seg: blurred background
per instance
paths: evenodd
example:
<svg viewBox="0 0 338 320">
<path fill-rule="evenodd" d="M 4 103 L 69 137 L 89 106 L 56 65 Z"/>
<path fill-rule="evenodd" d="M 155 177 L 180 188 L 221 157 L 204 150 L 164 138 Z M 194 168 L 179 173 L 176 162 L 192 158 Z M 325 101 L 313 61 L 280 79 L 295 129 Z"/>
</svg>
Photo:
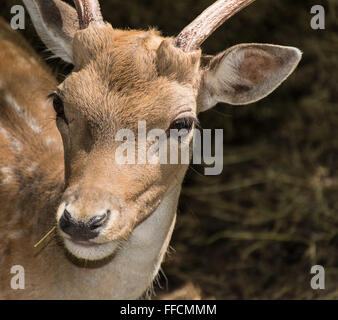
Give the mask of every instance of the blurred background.
<svg viewBox="0 0 338 320">
<path fill-rule="evenodd" d="M 169 253 L 162 267 L 163 271 L 155 287 L 156 299 L 163 299 L 333 299 L 338 298 L 338 21 L 338 0 L 257 0 L 218 29 L 203 45 L 204 54 L 215 54 L 235 44 L 249 42 L 270 43 L 297 47 L 303 51 L 303 59 L 293 75 L 273 93 L 262 101 L 247 106 L 237 107 L 221 104 L 199 116 L 203 128 L 222 128 L 224 132 L 224 172 L 218 176 L 203 176 L 203 167 L 194 165 L 189 170 L 185 180 L 179 206 L 178 218 Z M 165 36 L 174 36 L 214 0 L 101 0 L 103 16 L 116 27 L 146 29 L 150 26 L 159 28 Z M 47 59 L 49 55 L 36 34 L 27 13 L 26 29 L 21 31 L 38 53 Z M 310 285 L 311 277 L 310 268 L 317 263 L 325 268 L 325 290 L 313 290 Z M 313 16 L 310 12 L 312 5 L 323 5 L 326 13 L 325 30 L 312 30 L 310 23 Z M 45 60 L 60 80 L 71 70 L 59 60 Z M 10 22 L 10 7 L 16 4 L 21 4 L 21 0 L 2 0 L 0 4 L 0 14 Z"/>
</svg>

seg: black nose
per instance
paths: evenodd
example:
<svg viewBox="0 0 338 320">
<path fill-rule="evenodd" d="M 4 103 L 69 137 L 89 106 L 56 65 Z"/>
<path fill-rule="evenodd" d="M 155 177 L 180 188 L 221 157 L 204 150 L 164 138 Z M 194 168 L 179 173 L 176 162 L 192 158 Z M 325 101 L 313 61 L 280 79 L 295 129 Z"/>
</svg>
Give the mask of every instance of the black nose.
<svg viewBox="0 0 338 320">
<path fill-rule="evenodd" d="M 109 209 L 105 214 L 92 217 L 89 221 L 85 222 L 75 220 L 67 210 L 65 209 L 60 219 L 59 224 L 60 229 L 67 234 L 71 236 L 73 240 L 81 240 L 83 241 L 95 238 L 99 235 L 99 228 L 103 226 L 108 219 L 110 213 Z"/>
</svg>

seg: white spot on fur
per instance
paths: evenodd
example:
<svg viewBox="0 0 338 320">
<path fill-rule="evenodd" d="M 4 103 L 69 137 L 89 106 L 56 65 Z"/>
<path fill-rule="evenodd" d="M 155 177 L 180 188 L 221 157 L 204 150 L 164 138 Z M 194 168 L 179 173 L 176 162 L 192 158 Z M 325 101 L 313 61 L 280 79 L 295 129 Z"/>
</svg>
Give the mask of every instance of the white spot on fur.
<svg viewBox="0 0 338 320">
<path fill-rule="evenodd" d="M 17 102 L 14 97 L 13 98 L 10 94 L 6 93 L 4 97 L 7 103 L 13 107 L 13 108 L 20 117 L 25 119 L 27 123 L 35 133 L 41 133 L 42 130 L 41 129 L 36 120 L 27 114 L 26 110 L 23 109 Z"/>
<path fill-rule="evenodd" d="M 27 121 L 33 131 L 37 133 L 41 133 L 41 129 L 39 125 L 37 123 L 35 119 L 30 119 Z"/>
<path fill-rule="evenodd" d="M 0 132 L 3 136 L 4 138 L 8 140 L 11 145 L 17 152 L 21 152 L 22 150 L 22 143 L 13 137 L 12 136 L 7 130 L 1 127 L 0 128 Z"/>
<path fill-rule="evenodd" d="M 27 169 L 28 171 L 28 172 L 32 173 L 38 168 L 39 164 L 40 163 L 34 162 L 33 162 L 31 166 Z"/>
<path fill-rule="evenodd" d="M 2 169 L 0 170 L 4 176 L 4 179 L 1 180 L 2 184 L 7 184 L 11 182 L 13 178 L 13 171 L 11 167 L 7 166 L 7 167 L 0 168 Z"/>
<path fill-rule="evenodd" d="M 14 230 L 16 231 L 11 231 L 8 235 L 8 239 L 14 240 L 17 239 L 21 238 L 23 236 L 23 232 L 20 230 Z"/>
<path fill-rule="evenodd" d="M 11 142 L 11 144 L 15 150 L 16 149 L 19 152 L 21 152 L 23 147 L 22 148 L 22 143 L 19 141 L 13 138 L 12 138 L 10 142 Z"/>
<path fill-rule="evenodd" d="M 23 111 L 16 101 L 10 94 L 6 93 L 5 95 L 5 99 L 7 103 L 11 105 L 15 111 L 19 114 L 22 114 L 23 112 Z"/>
<path fill-rule="evenodd" d="M 35 58 L 33 57 L 29 57 L 29 60 L 32 64 L 37 65 L 38 65 L 38 64 Z"/>
<path fill-rule="evenodd" d="M 1 127 L 0 128 L 0 132 L 3 136 L 5 139 L 10 140 L 10 135 L 7 131 L 7 130 Z"/>
<path fill-rule="evenodd" d="M 49 145 L 53 144 L 57 142 L 55 138 L 49 137 L 48 136 L 45 140 L 47 146 L 51 146 Z"/>
</svg>

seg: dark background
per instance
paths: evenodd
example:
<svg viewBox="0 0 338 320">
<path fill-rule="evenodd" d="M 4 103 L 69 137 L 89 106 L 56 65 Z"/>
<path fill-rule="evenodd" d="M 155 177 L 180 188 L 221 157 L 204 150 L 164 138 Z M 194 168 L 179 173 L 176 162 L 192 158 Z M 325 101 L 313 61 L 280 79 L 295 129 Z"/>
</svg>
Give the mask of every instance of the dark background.
<svg viewBox="0 0 338 320">
<path fill-rule="evenodd" d="M 301 0 L 258 0 L 226 23 L 205 42 L 202 50 L 208 54 L 214 54 L 238 43 L 253 42 L 271 43 L 299 47 L 303 52 L 303 58 L 295 73 L 272 94 L 261 101 L 248 106 L 237 107 L 221 104 L 200 116 L 202 128 L 224 128 L 224 170 L 220 176 L 202 176 L 203 167 L 193 165 L 186 177 L 180 202 L 178 219 L 169 254 L 162 267 L 166 276 L 161 276 L 155 288 L 157 298 L 258 299 L 329 299 L 338 298 L 338 95 L 337 87 L 338 73 L 338 0 Z M 156 26 L 164 35 L 173 36 L 207 7 L 213 0 L 101 0 L 103 16 L 116 27 L 145 29 Z M 324 265 L 326 273 L 326 290 L 312 290 L 310 284 L 311 277 L 310 270 L 314 264 Z M 326 30 L 312 30 L 310 8 L 317 4 L 323 5 L 326 11 Z M 27 13 L 26 30 L 21 31 L 37 51 L 46 59 L 49 55 L 36 35 Z M 60 80 L 67 72 L 68 68 L 58 60 L 46 60 Z M 10 21 L 10 7 L 15 4 L 21 4 L 20 0 L 5 0 L 0 3 L 0 14 Z"/>
</svg>

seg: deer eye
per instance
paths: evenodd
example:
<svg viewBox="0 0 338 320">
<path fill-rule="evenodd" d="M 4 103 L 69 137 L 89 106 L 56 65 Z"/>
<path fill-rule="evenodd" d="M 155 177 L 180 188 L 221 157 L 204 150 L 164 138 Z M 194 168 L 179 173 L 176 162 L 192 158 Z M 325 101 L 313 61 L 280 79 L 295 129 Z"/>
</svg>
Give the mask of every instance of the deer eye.
<svg viewBox="0 0 338 320">
<path fill-rule="evenodd" d="M 62 99 L 55 93 L 54 93 L 50 95 L 49 94 L 49 98 L 53 99 L 53 106 L 58 118 L 62 119 L 67 125 L 68 123 L 68 122 L 64 112 L 64 107 Z"/>
<path fill-rule="evenodd" d="M 186 118 L 181 118 L 176 120 L 172 122 L 169 128 L 170 129 L 176 129 L 178 130 L 185 129 L 189 131 L 191 130 L 194 124 L 195 124 L 196 127 L 198 127 L 198 121 L 196 118 L 190 117 L 184 117 Z"/>
</svg>

